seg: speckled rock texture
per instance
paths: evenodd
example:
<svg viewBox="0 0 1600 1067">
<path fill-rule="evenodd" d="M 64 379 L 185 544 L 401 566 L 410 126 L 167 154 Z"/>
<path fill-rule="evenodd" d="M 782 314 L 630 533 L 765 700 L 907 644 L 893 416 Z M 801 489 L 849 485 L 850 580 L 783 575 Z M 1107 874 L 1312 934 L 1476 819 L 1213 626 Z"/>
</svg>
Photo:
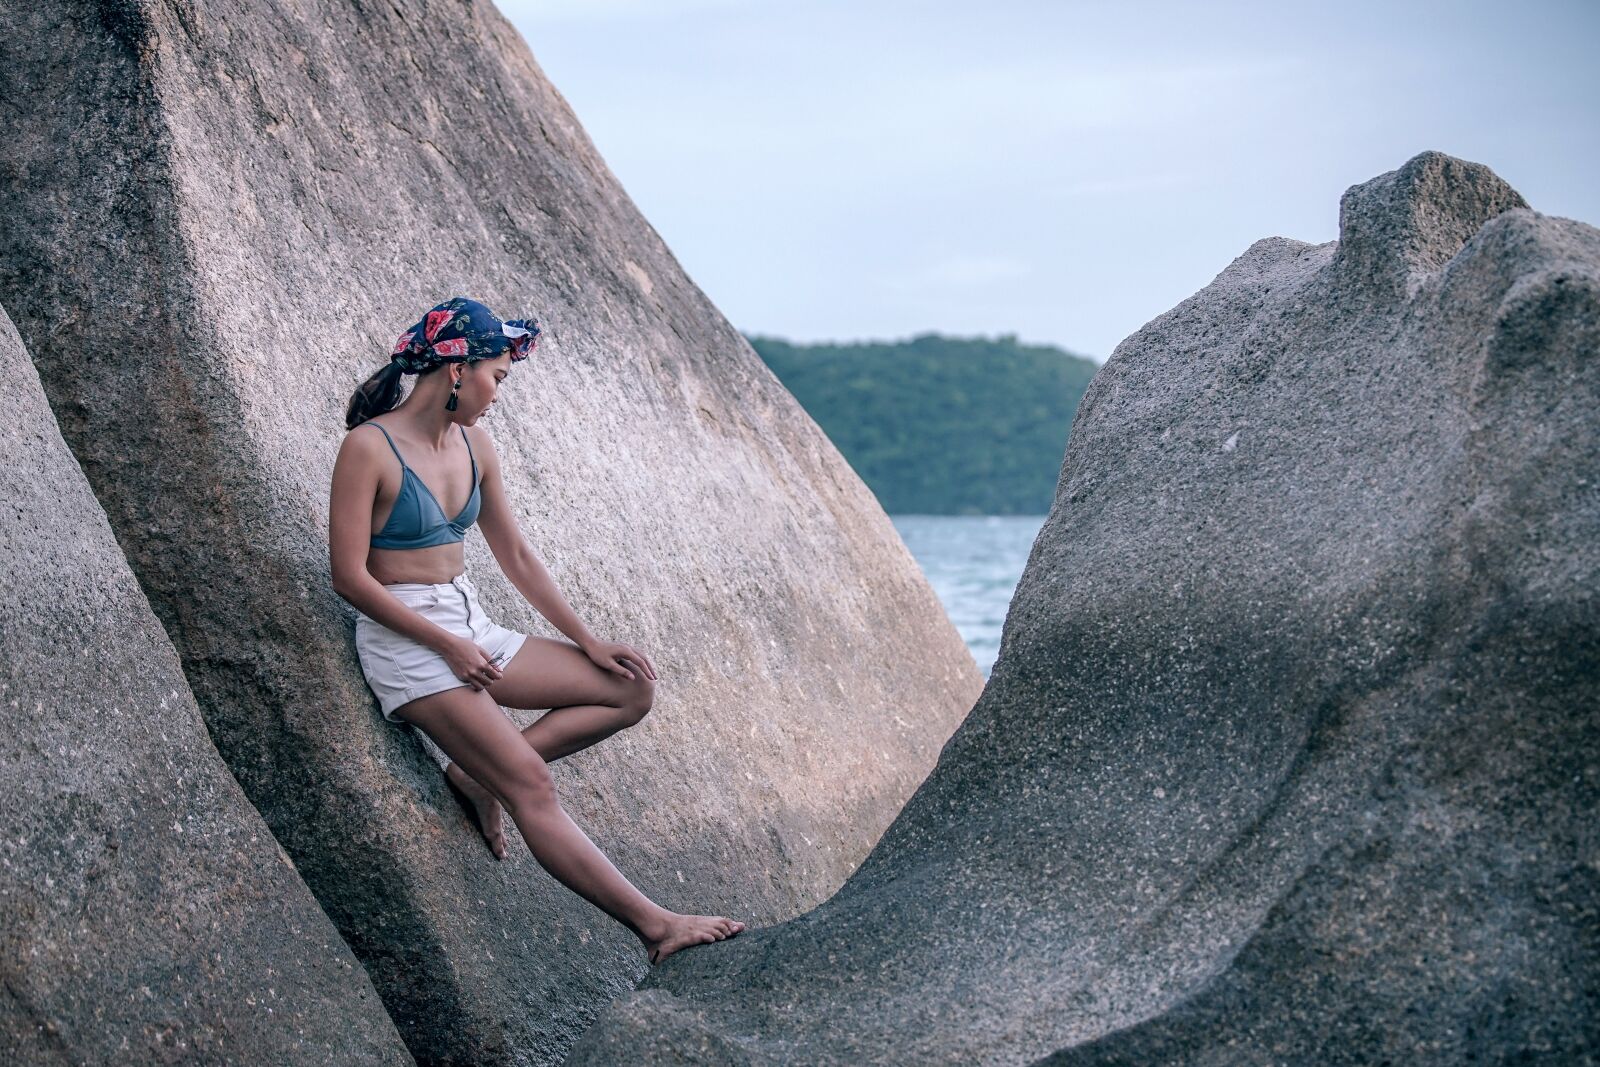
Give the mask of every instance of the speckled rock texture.
<svg viewBox="0 0 1600 1067">
<path fill-rule="evenodd" d="M 10 587 L 0 607 L 0 1063 L 7 1065 L 229 1063 L 318 1064 L 408 1064 L 412 1061 L 365 974 L 219 758 L 180 668 L 179 657 L 144 598 L 94 495 L 56 427 L 34 368 L 8 316 L 0 310 L 0 374 L 9 385 L 8 415 L 0 424 L 0 539 Z"/>
<path fill-rule="evenodd" d="M 922 779 L 982 688 L 983 678 L 882 509 L 813 422 L 691 281 L 624 193 L 512 27 L 486 2 L 323 0 L 72 0 L 5 7 L 0 29 L 1 206 L 16 220 L 0 241 L 0 288 L 35 356 L 52 406 L 182 661 L 217 747 L 369 974 L 413 1053 L 421 1062 L 538 1064 L 558 1060 L 603 1006 L 649 970 L 637 939 L 544 873 L 512 832 L 511 859 L 498 865 L 452 797 L 421 734 L 381 719 L 353 652 L 354 610 L 330 589 L 326 541 L 328 483 L 351 391 L 387 360 L 396 336 L 430 306 L 460 292 L 509 317 L 536 315 L 546 330 L 532 358 L 516 366 L 489 419 L 520 526 L 594 633 L 641 647 L 660 670 L 654 711 L 639 725 L 553 766 L 566 809 L 632 880 L 665 906 L 771 923 L 813 907 L 844 881 Z M 508 583 L 473 529 L 466 556 L 486 608 L 502 625 L 559 638 Z"/>
<path fill-rule="evenodd" d="M 1595 1062 L 1600 981 L 1600 536 L 1600 230 L 1536 212 L 1486 167 L 1428 151 L 1344 194 L 1339 242 L 1257 241 L 1200 292 L 1124 341 L 1097 375 L 1077 414 L 1055 498 L 1011 605 L 991 682 L 929 776 L 844 888 L 810 914 L 665 963 L 636 993 L 617 1001 L 575 1049 L 569 1063 L 1020 1064 L 1303 1064 Z"/>
</svg>

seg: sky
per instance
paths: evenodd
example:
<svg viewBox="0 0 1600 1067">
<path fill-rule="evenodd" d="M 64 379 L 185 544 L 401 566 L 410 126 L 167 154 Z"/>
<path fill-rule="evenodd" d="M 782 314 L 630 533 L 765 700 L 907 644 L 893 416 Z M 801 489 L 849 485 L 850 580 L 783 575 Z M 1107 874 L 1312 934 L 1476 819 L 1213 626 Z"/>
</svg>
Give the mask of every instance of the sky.
<svg viewBox="0 0 1600 1067">
<path fill-rule="evenodd" d="M 894 340 L 929 331 L 967 336 L 1013 334 L 1103 361 L 1122 339 L 1207 284 L 1255 239 L 1278 235 L 1318 243 L 1337 238 L 1340 194 L 1430 148 L 1490 166 L 1538 211 L 1600 225 L 1600 0 L 1501 2 L 1092 2 L 817 0 L 499 0 L 625 189 L 696 283 L 738 330 L 802 341 Z"/>
</svg>

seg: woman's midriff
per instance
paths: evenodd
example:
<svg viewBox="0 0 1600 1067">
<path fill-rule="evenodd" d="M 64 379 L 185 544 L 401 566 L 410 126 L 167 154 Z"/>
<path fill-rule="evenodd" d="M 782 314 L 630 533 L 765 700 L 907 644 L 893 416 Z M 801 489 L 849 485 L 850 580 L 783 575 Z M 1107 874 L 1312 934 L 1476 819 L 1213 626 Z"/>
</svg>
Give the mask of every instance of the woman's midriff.
<svg viewBox="0 0 1600 1067">
<path fill-rule="evenodd" d="M 370 546 L 367 566 L 369 573 L 383 585 L 403 583 L 438 584 L 448 583 L 464 572 L 464 553 L 461 541 L 423 548 L 413 549 L 386 549 Z"/>
</svg>

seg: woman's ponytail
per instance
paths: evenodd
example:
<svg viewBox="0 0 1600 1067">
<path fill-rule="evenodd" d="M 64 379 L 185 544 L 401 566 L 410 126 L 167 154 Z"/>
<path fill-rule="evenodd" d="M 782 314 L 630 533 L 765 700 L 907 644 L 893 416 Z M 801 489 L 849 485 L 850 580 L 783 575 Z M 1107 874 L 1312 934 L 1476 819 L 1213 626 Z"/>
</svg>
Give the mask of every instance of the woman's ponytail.
<svg viewBox="0 0 1600 1067">
<path fill-rule="evenodd" d="M 347 430 L 352 429 L 371 418 L 392 410 L 399 402 L 403 389 L 402 384 L 403 370 L 398 362 L 391 361 L 373 375 L 354 392 L 347 408 L 346 421 Z"/>
</svg>

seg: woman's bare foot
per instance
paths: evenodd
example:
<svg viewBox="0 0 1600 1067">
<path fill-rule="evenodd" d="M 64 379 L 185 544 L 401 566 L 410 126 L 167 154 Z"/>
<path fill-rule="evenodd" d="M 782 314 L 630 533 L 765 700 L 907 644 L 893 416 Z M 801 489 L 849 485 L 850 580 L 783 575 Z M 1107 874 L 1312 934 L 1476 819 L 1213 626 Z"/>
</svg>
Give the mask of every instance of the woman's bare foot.
<svg viewBox="0 0 1600 1067">
<path fill-rule="evenodd" d="M 663 926 L 658 936 L 641 935 L 647 949 L 650 962 L 653 966 L 678 950 L 697 944 L 708 943 L 734 936 L 746 927 L 743 922 L 719 916 L 693 915 L 666 912 Z"/>
<path fill-rule="evenodd" d="M 497 799 L 458 767 L 455 763 L 451 761 L 446 770 L 446 778 L 459 799 L 469 805 L 480 829 L 491 850 L 497 859 L 504 860 L 506 853 L 502 822 L 502 807 Z"/>
</svg>

